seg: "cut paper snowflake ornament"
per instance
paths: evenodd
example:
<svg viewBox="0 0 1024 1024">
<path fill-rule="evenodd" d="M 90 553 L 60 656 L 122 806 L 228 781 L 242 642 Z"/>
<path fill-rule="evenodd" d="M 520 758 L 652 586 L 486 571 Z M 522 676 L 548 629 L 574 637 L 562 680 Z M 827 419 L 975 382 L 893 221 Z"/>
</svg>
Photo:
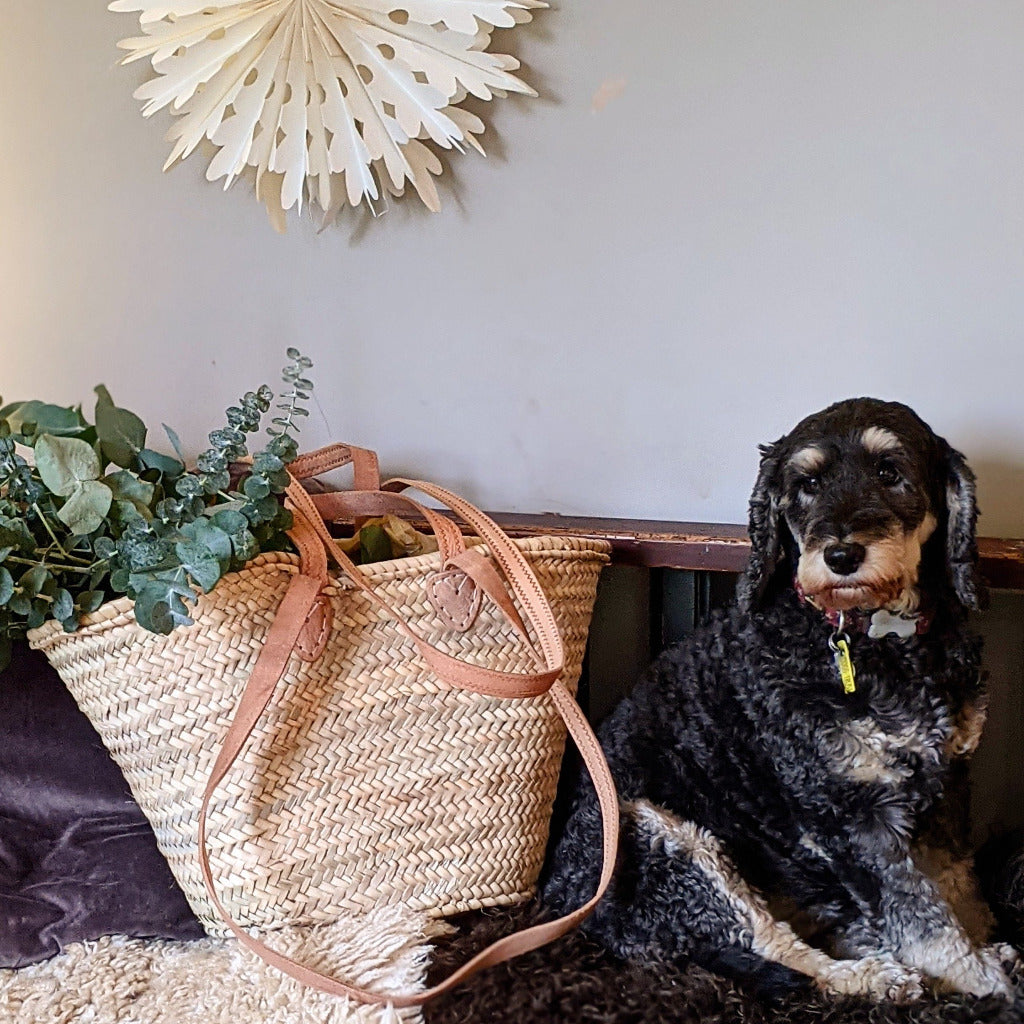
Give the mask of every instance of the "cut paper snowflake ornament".
<svg viewBox="0 0 1024 1024">
<path fill-rule="evenodd" d="M 520 63 L 508 55 L 488 53 L 492 31 L 530 21 L 533 10 L 548 6 L 541 0 L 113 0 L 110 11 L 139 12 L 142 35 L 117 44 L 127 52 L 122 64 L 149 58 L 156 75 L 135 91 L 147 117 L 167 107 L 177 118 L 167 137 L 173 145 L 165 170 L 191 155 L 205 138 L 217 148 L 205 175 L 212 181 L 223 178 L 225 189 L 250 168 L 255 171 L 257 194 L 266 202 L 275 225 L 282 229 L 286 210 L 316 202 L 330 221 L 346 203 L 354 207 L 365 201 L 373 210 L 385 194 L 402 195 L 409 183 L 430 211 L 441 208 L 433 178 L 442 172 L 441 162 L 429 145 L 462 151 L 466 143 L 483 152 L 477 137 L 485 130 L 482 120 L 460 106 L 469 95 L 485 100 L 510 93 L 537 94 L 514 74 Z"/>
</svg>

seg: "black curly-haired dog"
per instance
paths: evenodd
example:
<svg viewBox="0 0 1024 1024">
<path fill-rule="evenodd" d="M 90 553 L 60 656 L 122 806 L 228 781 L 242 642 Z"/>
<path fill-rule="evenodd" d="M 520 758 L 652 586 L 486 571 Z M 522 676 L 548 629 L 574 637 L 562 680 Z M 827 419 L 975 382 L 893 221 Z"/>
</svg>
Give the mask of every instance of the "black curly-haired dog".
<svg viewBox="0 0 1024 1024">
<path fill-rule="evenodd" d="M 964 785 L 962 758 L 976 747 L 985 715 L 978 640 L 966 630 L 966 612 L 985 600 L 977 572 L 975 480 L 964 459 L 905 405 L 855 398 L 811 416 L 775 443 L 765 447 L 750 507 L 751 556 L 733 607 L 717 613 L 693 638 L 666 651 L 601 728 L 601 739 L 619 789 L 623 813 L 622 848 L 613 887 L 586 926 L 592 935 L 621 957 L 686 958 L 773 991 L 813 983 L 834 993 L 908 999 L 928 987 L 981 995 L 1010 993 L 1000 948 L 980 945 L 990 921 L 968 865 L 963 810 L 942 801 L 944 790 Z M 595 793 L 582 782 L 542 894 L 548 907 L 565 911 L 596 891 L 601 843 Z M 800 909 L 806 939 L 769 909 L 769 896 Z"/>
</svg>

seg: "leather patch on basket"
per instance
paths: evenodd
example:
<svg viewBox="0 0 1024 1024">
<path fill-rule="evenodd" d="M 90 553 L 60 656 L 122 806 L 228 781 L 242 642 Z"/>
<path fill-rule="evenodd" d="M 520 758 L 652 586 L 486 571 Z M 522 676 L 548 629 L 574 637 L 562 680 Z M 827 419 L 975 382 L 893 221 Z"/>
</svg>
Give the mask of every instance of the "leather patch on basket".
<svg viewBox="0 0 1024 1024">
<path fill-rule="evenodd" d="M 481 608 L 482 598 L 481 592 L 474 582 L 466 573 L 456 569 L 451 569 L 431 574 L 426 583 L 428 600 L 442 620 L 451 628 L 460 632 L 465 632 L 471 628 Z"/>
<path fill-rule="evenodd" d="M 320 593 L 307 616 L 297 641 L 295 649 L 301 660 L 314 661 L 323 653 L 330 635 L 333 622 L 333 608 L 327 595 Z"/>
</svg>

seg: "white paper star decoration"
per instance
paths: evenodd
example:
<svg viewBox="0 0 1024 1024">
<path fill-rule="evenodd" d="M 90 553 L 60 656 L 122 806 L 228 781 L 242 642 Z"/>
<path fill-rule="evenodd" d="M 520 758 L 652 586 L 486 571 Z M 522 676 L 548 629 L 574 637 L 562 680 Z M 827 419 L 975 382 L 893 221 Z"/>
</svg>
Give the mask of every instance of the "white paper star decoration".
<svg viewBox="0 0 1024 1024">
<path fill-rule="evenodd" d="M 177 119 L 167 137 L 174 145 L 164 170 L 189 156 L 205 137 L 217 148 L 205 175 L 211 181 L 223 178 L 227 189 L 248 167 L 255 170 L 257 194 L 267 203 L 276 225 L 283 228 L 284 212 L 307 202 L 319 204 L 329 221 L 346 202 L 354 207 L 365 201 L 373 209 L 385 192 L 401 196 L 409 182 L 429 210 L 440 209 L 433 177 L 442 171 L 441 161 L 425 143 L 462 151 L 464 142 L 483 152 L 476 137 L 484 131 L 483 121 L 459 105 L 470 95 L 486 100 L 509 93 L 537 94 L 513 74 L 520 63 L 510 56 L 487 52 L 492 31 L 529 21 L 533 10 L 548 6 L 540 0 L 114 0 L 109 10 L 140 13 L 142 36 L 119 42 L 128 53 L 121 63 L 150 58 L 156 76 L 135 91 L 146 117 L 168 106 Z"/>
</svg>

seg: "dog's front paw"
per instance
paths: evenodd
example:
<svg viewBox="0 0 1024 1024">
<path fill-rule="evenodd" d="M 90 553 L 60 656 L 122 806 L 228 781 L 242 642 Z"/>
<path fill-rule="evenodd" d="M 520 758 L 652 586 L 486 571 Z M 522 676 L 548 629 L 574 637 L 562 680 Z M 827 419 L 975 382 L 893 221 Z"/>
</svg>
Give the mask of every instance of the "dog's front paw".
<svg viewBox="0 0 1024 1024">
<path fill-rule="evenodd" d="M 982 952 L 994 959 L 1000 964 L 1004 972 L 1009 976 L 1015 977 L 1024 973 L 1024 960 L 1016 948 L 1009 943 L 1001 942 L 988 945 L 983 948 Z"/>
<path fill-rule="evenodd" d="M 957 960 L 939 980 L 942 986 L 961 993 L 981 997 L 995 995 L 1011 998 L 1013 994 L 1013 987 L 1007 974 L 1017 960 L 1016 951 L 1004 944 L 994 944 L 977 950 Z"/>
<path fill-rule="evenodd" d="M 897 1002 L 908 1002 L 921 998 L 924 991 L 921 974 L 887 956 L 871 955 L 858 959 L 836 961 L 824 983 L 825 990 L 832 994 L 862 996 L 876 1000 L 891 1000 Z"/>
</svg>

